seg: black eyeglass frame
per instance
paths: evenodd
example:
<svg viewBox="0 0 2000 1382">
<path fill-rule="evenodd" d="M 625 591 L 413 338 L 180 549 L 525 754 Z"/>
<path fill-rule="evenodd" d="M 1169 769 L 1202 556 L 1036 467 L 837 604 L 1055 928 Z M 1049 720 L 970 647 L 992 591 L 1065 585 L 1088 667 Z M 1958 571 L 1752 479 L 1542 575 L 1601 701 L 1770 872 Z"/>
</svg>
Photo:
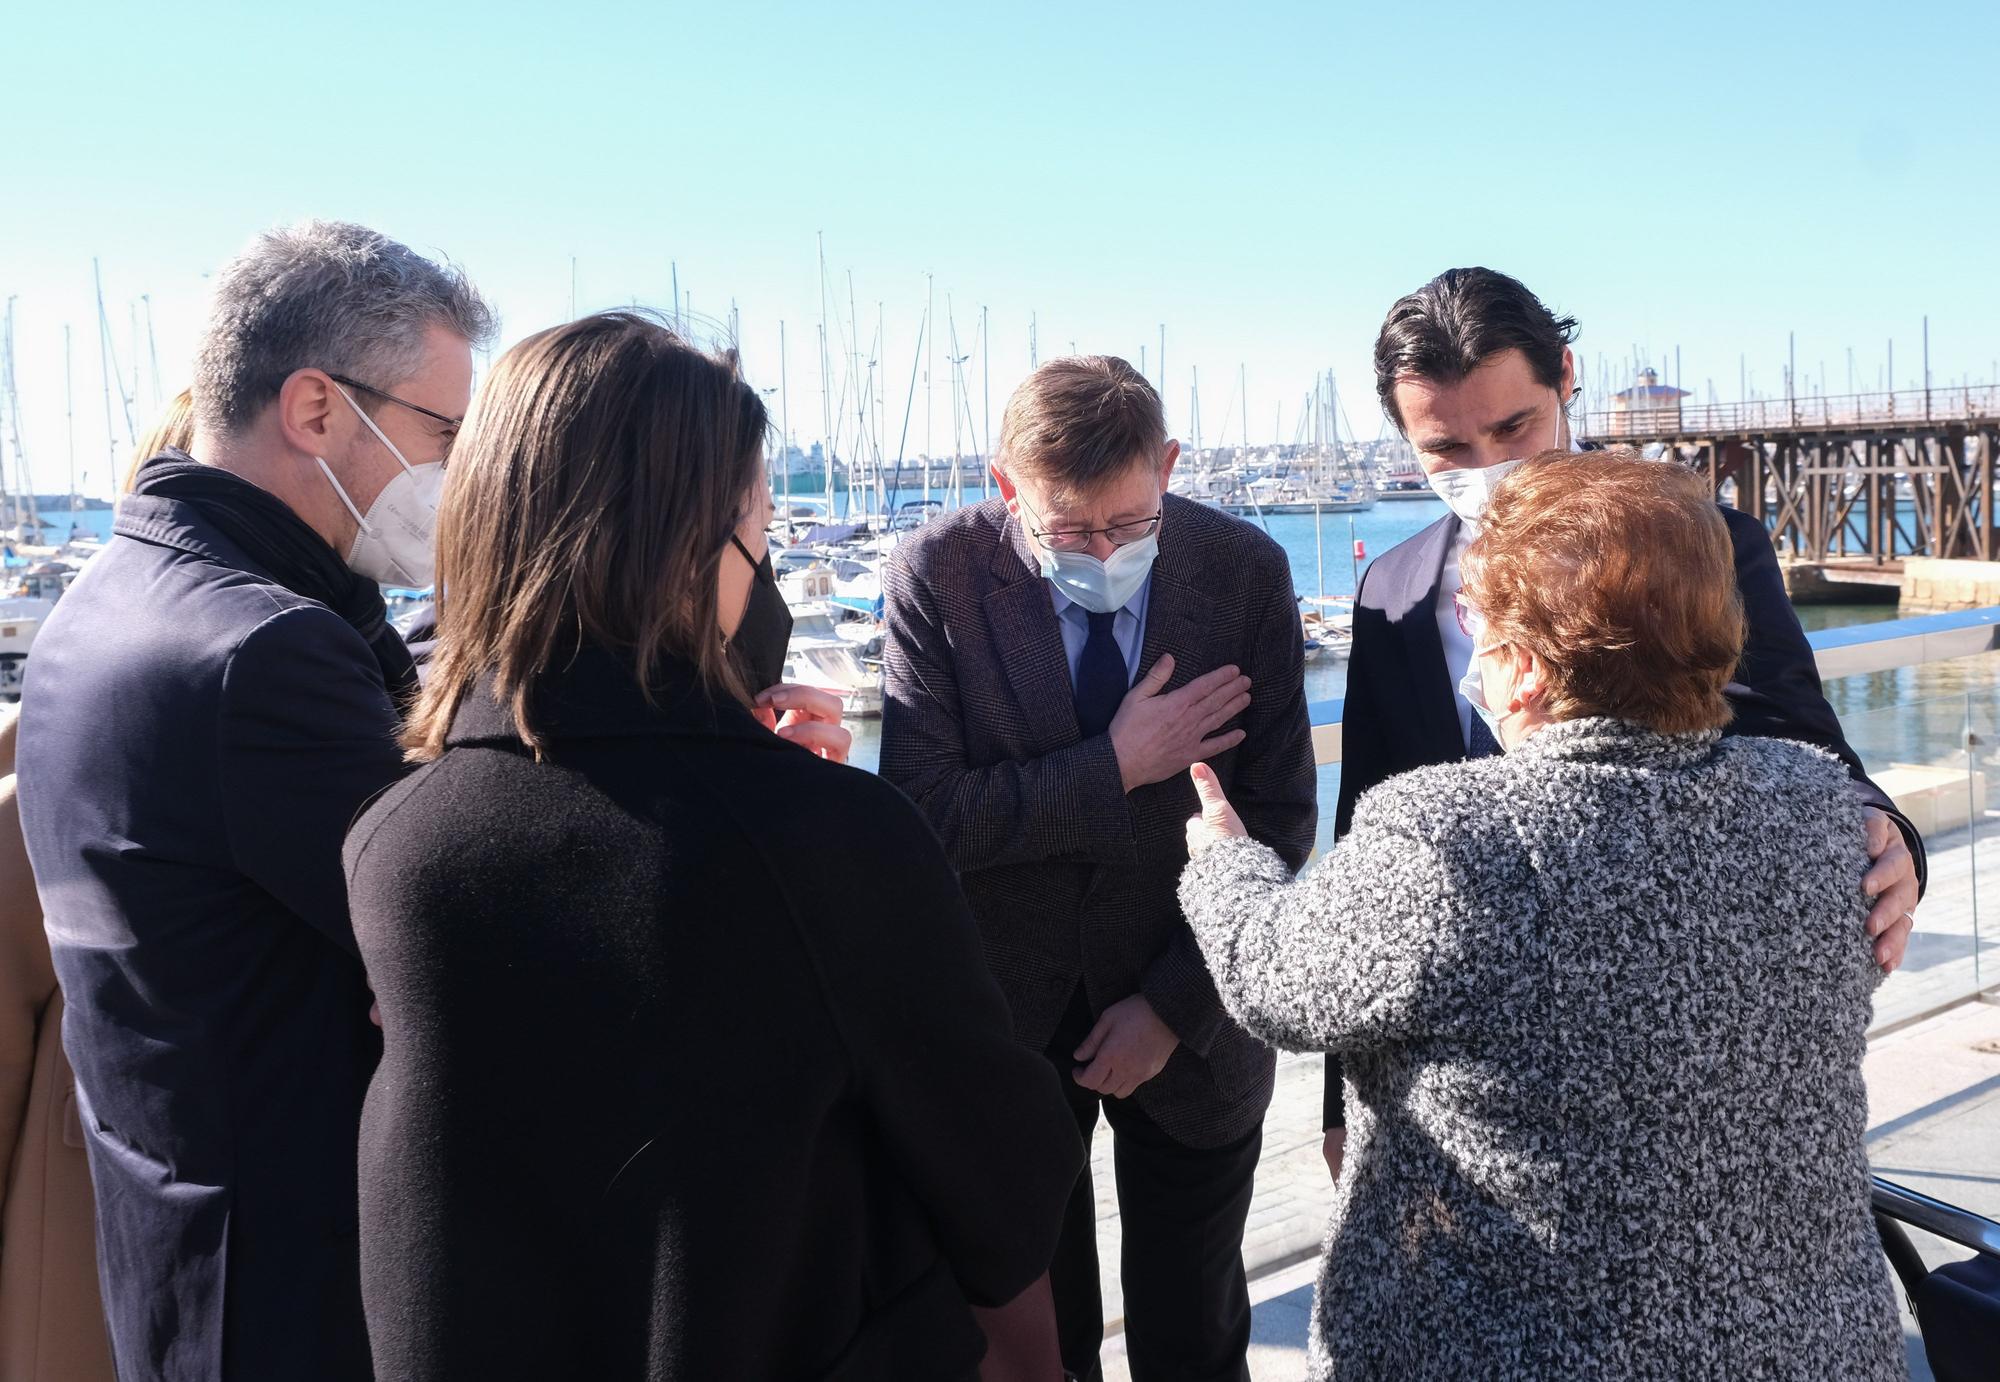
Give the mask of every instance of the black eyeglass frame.
<svg viewBox="0 0 2000 1382">
<path fill-rule="evenodd" d="M 327 371 L 328 377 L 340 384 L 359 390 L 435 420 L 454 429 L 462 428 L 464 421 L 463 417 L 453 418 L 396 396 L 388 392 L 343 375 Z"/>
<path fill-rule="evenodd" d="M 1052 551 L 1078 551 L 1088 546 L 1090 538 L 1102 534 L 1111 539 L 1113 545 L 1121 547 L 1142 541 L 1156 533 L 1163 517 L 1163 508 L 1152 516 L 1102 528 L 1086 529 L 1045 530 L 1034 528 L 1027 529 L 1037 540 Z M 1142 526 L 1143 531 L 1122 539 L 1115 536 L 1119 531 Z M 1036 523 L 1044 522 L 1022 498 L 1022 507 Z M 1073 539 L 1081 539 L 1072 546 L 1056 546 L 1056 539 L 1068 543 Z"/>
</svg>

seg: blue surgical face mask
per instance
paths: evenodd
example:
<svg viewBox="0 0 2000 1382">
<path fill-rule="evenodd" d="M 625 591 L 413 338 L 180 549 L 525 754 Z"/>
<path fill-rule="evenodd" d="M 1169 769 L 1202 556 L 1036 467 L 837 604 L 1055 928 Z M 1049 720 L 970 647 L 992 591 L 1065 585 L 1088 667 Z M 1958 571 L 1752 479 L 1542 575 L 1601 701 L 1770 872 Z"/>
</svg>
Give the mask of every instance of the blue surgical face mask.
<svg viewBox="0 0 2000 1382">
<path fill-rule="evenodd" d="M 1157 531 L 1140 540 L 1119 547 L 1103 561 L 1084 553 L 1053 552 L 1038 546 L 1040 573 L 1074 602 L 1092 613 L 1111 613 L 1126 606 L 1146 579 L 1158 553 Z"/>
</svg>

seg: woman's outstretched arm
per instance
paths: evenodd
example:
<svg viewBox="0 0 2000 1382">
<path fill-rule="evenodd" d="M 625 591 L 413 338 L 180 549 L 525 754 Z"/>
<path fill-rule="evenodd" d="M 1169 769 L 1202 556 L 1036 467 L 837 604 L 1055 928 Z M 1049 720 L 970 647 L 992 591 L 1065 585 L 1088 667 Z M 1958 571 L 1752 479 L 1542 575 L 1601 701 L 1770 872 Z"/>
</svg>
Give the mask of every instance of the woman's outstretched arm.
<svg viewBox="0 0 2000 1382">
<path fill-rule="evenodd" d="M 1423 1035 L 1470 997 L 1476 978 L 1464 961 L 1464 940 L 1475 903 L 1439 850 L 1407 830 L 1394 829 L 1364 807 L 1343 842 L 1295 881 L 1277 854 L 1252 840 L 1217 830 L 1182 876 L 1179 896 L 1224 1003 L 1239 1024 L 1275 1046 L 1298 1050 L 1362 1049 Z"/>
</svg>

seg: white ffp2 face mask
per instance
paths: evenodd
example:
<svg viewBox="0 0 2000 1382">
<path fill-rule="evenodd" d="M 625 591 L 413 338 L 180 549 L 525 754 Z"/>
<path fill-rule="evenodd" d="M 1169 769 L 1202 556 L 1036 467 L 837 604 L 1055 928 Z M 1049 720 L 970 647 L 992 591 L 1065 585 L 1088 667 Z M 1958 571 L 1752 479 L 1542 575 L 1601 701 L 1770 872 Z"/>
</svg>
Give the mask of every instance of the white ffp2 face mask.
<svg viewBox="0 0 2000 1382">
<path fill-rule="evenodd" d="M 1467 671 L 1458 684 L 1457 691 L 1473 711 L 1484 723 L 1495 744 L 1505 747 L 1500 728 L 1502 716 L 1488 707 L 1484 698 L 1483 681 L 1479 668 L 1479 654 L 1475 652 Z"/>
<path fill-rule="evenodd" d="M 1427 477 L 1430 487 L 1464 523 L 1473 524 L 1480 522 L 1497 486 L 1524 463 L 1521 459 L 1513 459 L 1482 468 L 1454 468 L 1431 473 Z"/>
<path fill-rule="evenodd" d="M 1074 602 L 1092 613 L 1112 613 L 1124 607 L 1134 596 L 1150 571 L 1159 550 L 1156 532 L 1140 540 L 1117 548 L 1108 559 L 1100 560 L 1084 553 L 1061 553 L 1039 548 L 1040 573 Z"/>
<path fill-rule="evenodd" d="M 1502 481 L 1524 462 L 1518 458 L 1500 462 L 1488 467 L 1447 469 L 1426 475 L 1432 489 L 1463 522 L 1476 525 L 1481 521 L 1494 491 Z M 1559 400 L 1555 416 L 1551 449 L 1562 449 L 1562 432 L 1563 410 Z"/>
<path fill-rule="evenodd" d="M 435 536 L 437 509 L 444 480 L 444 464 L 438 461 L 414 466 L 339 384 L 334 387 L 401 467 L 363 516 L 323 457 L 313 458 L 360 529 L 344 560 L 349 569 L 381 584 L 420 589 L 431 587 L 435 577 Z"/>
</svg>

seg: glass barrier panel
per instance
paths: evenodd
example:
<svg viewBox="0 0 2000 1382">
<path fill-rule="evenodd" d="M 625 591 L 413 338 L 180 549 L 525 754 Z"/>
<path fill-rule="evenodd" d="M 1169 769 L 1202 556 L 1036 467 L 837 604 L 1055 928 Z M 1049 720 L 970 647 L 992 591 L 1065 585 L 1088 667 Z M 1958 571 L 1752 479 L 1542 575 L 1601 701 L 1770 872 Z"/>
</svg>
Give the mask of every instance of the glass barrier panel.
<svg viewBox="0 0 2000 1382">
<path fill-rule="evenodd" d="M 1979 895 L 2000 883 L 1983 875 L 1981 848 L 2000 780 L 1990 747 L 1973 743 L 1975 718 L 1994 718 L 1991 693 L 1974 694 L 1969 688 L 1990 682 L 2000 665 L 1965 666 L 1994 657 L 1988 656 L 1878 673 L 1829 684 L 1829 699 L 1849 706 L 1841 715 L 1842 729 L 1874 781 L 1918 830 L 1925 843 L 1929 880 L 1903 964 L 1876 993 L 1874 1023 L 1877 1028 L 1944 1007 L 1978 989 L 1982 969 Z"/>
</svg>

